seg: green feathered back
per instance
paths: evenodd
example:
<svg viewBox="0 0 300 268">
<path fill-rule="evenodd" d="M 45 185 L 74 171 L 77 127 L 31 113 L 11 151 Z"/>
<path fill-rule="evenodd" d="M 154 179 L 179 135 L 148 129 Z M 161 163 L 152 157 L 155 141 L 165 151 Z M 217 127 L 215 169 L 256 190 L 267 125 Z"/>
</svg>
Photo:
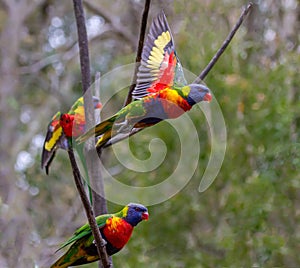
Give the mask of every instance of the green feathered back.
<svg viewBox="0 0 300 268">
<path fill-rule="evenodd" d="M 62 244 L 56 252 L 60 250 L 70 244 L 78 240 L 83 237 L 91 234 L 92 232 L 89 224 L 87 222 L 86 224 L 79 228 L 74 232 L 73 236 L 69 238 L 66 242 Z M 97 217 L 96 216 L 96 221 L 99 228 L 101 228 L 106 225 L 106 220 L 113 216 L 115 214 L 104 214 L 106 215 L 101 215 Z"/>
<path fill-rule="evenodd" d="M 89 223 L 86 223 L 86 224 L 77 229 L 74 233 L 72 237 L 69 238 L 66 242 L 62 244 L 56 252 L 60 250 L 70 244 L 76 241 L 85 236 L 89 235 L 93 234 L 92 233 Z M 117 217 L 123 218 L 125 217 L 127 213 L 128 207 L 126 206 L 120 211 L 114 214 L 107 214 L 101 215 L 96 217 L 96 222 L 99 228 L 101 228 L 105 226 L 107 219 L 108 219 L 114 216 Z"/>
</svg>

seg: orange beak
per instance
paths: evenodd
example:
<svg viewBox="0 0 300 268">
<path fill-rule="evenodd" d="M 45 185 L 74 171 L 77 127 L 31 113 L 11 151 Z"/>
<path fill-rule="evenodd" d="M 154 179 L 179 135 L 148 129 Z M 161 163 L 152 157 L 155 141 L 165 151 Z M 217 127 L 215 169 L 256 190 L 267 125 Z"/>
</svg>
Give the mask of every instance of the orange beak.
<svg viewBox="0 0 300 268">
<path fill-rule="evenodd" d="M 206 93 L 206 95 L 205 95 L 203 100 L 206 101 L 210 102 L 212 99 L 212 95 L 210 93 Z"/>
<path fill-rule="evenodd" d="M 142 215 L 142 219 L 144 220 L 148 220 L 149 216 L 148 212 L 144 212 Z"/>
<path fill-rule="evenodd" d="M 102 103 L 98 102 L 96 105 L 95 109 L 101 109 L 102 107 Z"/>
</svg>

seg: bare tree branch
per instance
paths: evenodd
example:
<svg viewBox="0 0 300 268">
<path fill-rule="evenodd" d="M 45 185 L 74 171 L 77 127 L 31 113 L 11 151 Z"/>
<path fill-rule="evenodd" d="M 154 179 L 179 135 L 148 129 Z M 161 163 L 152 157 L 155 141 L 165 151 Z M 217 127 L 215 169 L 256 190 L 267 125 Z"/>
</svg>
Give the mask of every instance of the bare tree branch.
<svg viewBox="0 0 300 268">
<path fill-rule="evenodd" d="M 85 22 L 84 18 L 84 14 L 82 13 L 81 17 L 82 21 L 78 25 L 78 36 L 79 42 L 81 63 L 83 92 L 84 94 L 84 101 L 86 124 L 87 129 L 95 125 L 94 111 L 92 99 L 92 91 L 88 90 L 91 84 L 90 71 L 89 57 L 88 52 L 88 42 L 85 24 L 82 22 Z M 94 211 L 96 215 L 107 213 L 107 209 L 104 191 L 103 186 L 104 188 L 103 180 L 101 176 L 101 170 L 98 162 L 95 162 L 93 158 L 94 155 L 90 152 L 94 150 L 94 142 L 84 144 L 86 147 L 85 149 L 86 153 L 85 155 L 90 182 L 90 188 L 92 188 L 93 198 L 92 197 L 93 203 Z"/>
<path fill-rule="evenodd" d="M 90 86 L 91 82 L 90 73 L 90 64 L 88 46 L 88 41 L 86 28 L 85 21 L 84 13 L 81 0 L 73 0 L 74 6 L 74 11 L 76 20 L 78 36 L 79 49 L 80 53 L 80 62 L 82 78 L 82 83 L 83 93 L 85 94 Z"/>
<path fill-rule="evenodd" d="M 239 19 L 225 40 L 220 48 L 216 53 L 209 63 L 204 69 L 194 82 L 194 83 L 198 83 L 206 77 L 209 72 L 213 67 L 216 63 L 227 47 L 233 38 L 235 34 L 243 22 L 245 18 L 249 12 L 252 8 L 253 7 L 253 3 L 251 2 L 249 2 L 247 6 L 242 13 Z"/>
<path fill-rule="evenodd" d="M 79 193 L 86 212 L 87 217 L 96 243 L 96 245 L 101 262 L 102 261 L 104 268 L 108 268 L 111 267 L 108 258 L 105 246 L 105 243 L 101 236 L 99 229 L 97 225 L 92 207 L 91 207 L 83 185 L 82 180 L 79 169 L 76 162 L 73 150 L 71 147 L 68 151 L 70 161 L 72 166 L 73 174 L 76 186 Z"/>
<path fill-rule="evenodd" d="M 83 12 L 82 0 L 73 0 L 74 10 L 76 20 L 78 35 L 78 39 L 80 55 L 80 60 L 82 79 L 82 85 L 84 96 L 84 101 L 85 119 L 87 127 L 89 127 L 88 124 L 94 124 L 94 112 L 91 91 L 88 91 L 91 83 L 90 72 L 90 66 L 88 46 L 88 41 L 85 23 L 84 10 Z M 73 148 L 70 148 L 68 152 L 70 161 L 72 166 L 73 174 L 77 189 L 81 197 L 82 202 L 84 206 L 91 229 L 95 240 L 98 253 L 100 259 L 102 263 L 104 268 L 111 267 L 107 253 L 104 240 L 103 240 L 95 219 L 94 212 L 90 204 L 83 186 L 82 179 L 73 152 Z M 91 147 L 92 145 L 90 142 L 85 145 Z M 92 170 L 89 175 L 95 175 Z M 87 164 L 89 168 L 89 163 L 87 163 Z"/>
<path fill-rule="evenodd" d="M 142 50 L 143 50 L 145 34 L 146 30 L 148 16 L 151 0 L 145 0 L 144 10 L 143 12 L 140 30 L 139 40 L 138 44 L 138 48 L 136 58 L 136 64 L 132 80 L 127 97 L 125 101 L 124 106 L 125 106 L 131 102 L 132 100 L 132 93 L 136 85 L 137 76 L 138 70 L 138 64 L 141 60 Z"/>
</svg>

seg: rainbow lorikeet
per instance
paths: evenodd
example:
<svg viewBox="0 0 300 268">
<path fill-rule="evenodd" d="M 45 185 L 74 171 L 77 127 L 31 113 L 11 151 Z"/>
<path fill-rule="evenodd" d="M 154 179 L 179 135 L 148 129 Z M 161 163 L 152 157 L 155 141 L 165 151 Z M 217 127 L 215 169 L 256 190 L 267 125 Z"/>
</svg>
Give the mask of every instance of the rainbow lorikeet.
<svg viewBox="0 0 300 268">
<path fill-rule="evenodd" d="M 176 53 L 173 38 L 166 17 L 162 11 L 153 21 L 147 38 L 143 48 L 141 63 L 138 70 L 136 86 L 132 93 L 133 101 L 123 108 L 113 116 L 97 125 L 86 133 L 80 136 L 76 141 L 80 143 L 83 142 L 93 135 L 97 137 L 101 136 L 96 145 L 98 147 L 103 147 L 110 139 L 114 138 L 119 134 L 130 133 L 133 129 L 144 128 L 151 126 L 165 119 L 176 118 L 192 108 L 193 105 L 202 101 L 210 101 L 212 97 L 208 88 L 201 84 L 187 84 L 179 59 Z"/>
<path fill-rule="evenodd" d="M 96 221 L 99 227 L 102 236 L 106 243 L 106 250 L 108 255 L 113 255 L 123 248 L 130 238 L 134 227 L 143 220 L 148 220 L 149 215 L 147 208 L 140 204 L 130 203 L 120 211 L 114 214 L 107 214 L 96 217 Z M 73 236 L 66 241 L 58 250 L 63 248 L 70 244 L 72 244 L 66 253 L 51 266 L 51 268 L 65 268 L 65 267 L 81 265 L 99 260 L 99 258 L 96 247 L 94 243 L 94 239 L 89 224 L 86 224 L 76 230 Z"/>
<path fill-rule="evenodd" d="M 42 169 L 45 168 L 47 175 L 49 172 L 49 168 L 55 156 L 56 152 L 59 148 L 66 150 L 70 147 L 73 136 L 75 138 L 84 133 L 85 129 L 85 123 L 84 104 L 83 97 L 80 97 L 72 106 L 68 113 L 62 114 L 61 112 L 57 112 L 53 117 L 51 121 L 48 126 L 48 130 L 46 136 L 43 147 L 41 162 Z M 102 106 L 98 98 L 93 97 L 93 101 L 94 109 L 100 109 Z"/>
</svg>

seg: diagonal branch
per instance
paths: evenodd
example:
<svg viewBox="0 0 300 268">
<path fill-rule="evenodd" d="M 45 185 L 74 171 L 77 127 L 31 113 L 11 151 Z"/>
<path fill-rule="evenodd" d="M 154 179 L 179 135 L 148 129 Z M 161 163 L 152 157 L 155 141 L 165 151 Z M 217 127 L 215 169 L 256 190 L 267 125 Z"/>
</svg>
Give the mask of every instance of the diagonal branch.
<svg viewBox="0 0 300 268">
<path fill-rule="evenodd" d="M 79 169 L 76 162 L 73 150 L 71 147 L 68 151 L 69 158 L 72 166 L 73 173 L 75 184 L 79 193 L 86 212 L 87 218 L 93 234 L 95 240 L 98 253 L 101 261 L 102 261 L 103 265 L 104 268 L 108 268 L 111 267 L 106 251 L 105 243 L 101 236 L 99 229 L 95 220 L 95 218 L 93 210 L 89 202 L 88 198 L 84 189 L 84 187 L 80 173 Z"/>
<path fill-rule="evenodd" d="M 124 105 L 125 106 L 131 102 L 132 100 L 132 93 L 136 85 L 137 76 L 138 70 L 138 64 L 141 60 L 142 50 L 143 50 L 145 34 L 146 30 L 148 16 L 150 5 L 151 0 L 145 0 L 144 10 L 143 12 L 140 30 L 139 40 L 138 44 L 138 48 L 136 58 L 136 63 L 134 72 L 130 88 L 126 99 Z"/>
<path fill-rule="evenodd" d="M 225 40 L 220 48 L 216 53 L 209 63 L 204 69 L 194 82 L 194 83 L 198 83 L 205 78 L 210 71 L 216 63 L 227 47 L 233 38 L 235 34 L 243 22 L 249 12 L 252 8 L 253 7 L 253 3 L 251 2 L 249 2 L 247 6 L 241 14 L 239 19 Z"/>
</svg>

